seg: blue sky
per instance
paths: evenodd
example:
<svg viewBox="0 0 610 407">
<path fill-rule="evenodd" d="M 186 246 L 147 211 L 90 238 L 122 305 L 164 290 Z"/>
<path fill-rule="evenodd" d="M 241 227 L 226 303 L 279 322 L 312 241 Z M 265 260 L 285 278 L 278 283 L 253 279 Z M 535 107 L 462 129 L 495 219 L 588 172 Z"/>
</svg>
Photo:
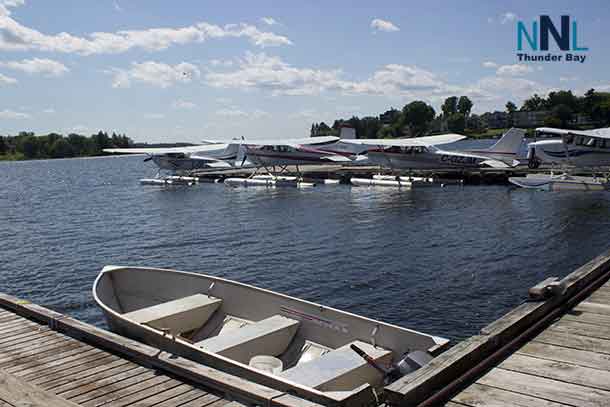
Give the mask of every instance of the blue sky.
<svg viewBox="0 0 610 407">
<path fill-rule="evenodd" d="M 438 109 L 444 98 L 451 95 L 468 95 L 474 102 L 474 112 L 502 109 L 509 99 L 519 104 L 533 92 L 544 93 L 554 89 L 571 89 L 579 94 L 590 88 L 610 91 L 609 64 L 609 10 L 607 1 L 524 1 L 502 2 L 476 1 L 388 1 L 382 2 L 328 1 L 288 2 L 266 1 L 233 2 L 137 0 L 0 0 L 0 134 L 14 134 L 20 130 L 92 133 L 100 129 L 123 132 L 136 141 L 163 142 L 226 139 L 243 135 L 250 137 L 293 138 L 307 136 L 312 123 L 356 115 L 379 114 L 391 106 L 399 108 L 413 100 L 425 100 Z M 566 13 L 578 21 L 579 45 L 589 47 L 585 63 L 518 63 L 516 56 L 516 20 L 530 22 L 547 13 L 559 24 L 559 16 Z"/>
</svg>

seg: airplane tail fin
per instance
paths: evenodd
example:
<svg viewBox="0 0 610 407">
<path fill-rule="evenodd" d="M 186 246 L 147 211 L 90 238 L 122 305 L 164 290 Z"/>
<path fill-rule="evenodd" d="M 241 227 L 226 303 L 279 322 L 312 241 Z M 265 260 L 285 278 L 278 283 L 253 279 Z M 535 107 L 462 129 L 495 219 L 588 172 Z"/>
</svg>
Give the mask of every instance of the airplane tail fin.
<svg viewBox="0 0 610 407">
<path fill-rule="evenodd" d="M 511 128 L 492 146 L 486 151 L 490 153 L 503 154 L 514 154 L 518 153 L 525 135 L 525 131 L 523 129 L 515 128 Z"/>
<path fill-rule="evenodd" d="M 340 133 L 340 139 L 356 139 L 356 132 L 355 128 L 345 124 L 341 126 Z"/>
</svg>

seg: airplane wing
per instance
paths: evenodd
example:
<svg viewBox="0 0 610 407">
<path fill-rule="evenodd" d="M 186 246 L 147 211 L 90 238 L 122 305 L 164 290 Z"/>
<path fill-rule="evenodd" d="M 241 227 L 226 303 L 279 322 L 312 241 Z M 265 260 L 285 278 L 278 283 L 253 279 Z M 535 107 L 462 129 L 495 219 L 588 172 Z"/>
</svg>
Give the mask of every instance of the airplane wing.
<svg viewBox="0 0 610 407">
<path fill-rule="evenodd" d="M 541 133 L 557 135 L 557 136 L 570 135 L 578 135 L 592 137 L 602 138 L 606 139 L 610 139 L 610 128 L 603 128 L 588 130 L 576 130 L 562 129 L 545 127 L 536 128 L 536 131 Z"/>
<path fill-rule="evenodd" d="M 342 139 L 341 141 L 346 143 L 366 145 L 385 146 L 411 147 L 422 146 L 432 146 L 452 143 L 466 138 L 466 136 L 455 134 L 444 134 L 442 135 L 430 136 L 402 139 Z"/>
<path fill-rule="evenodd" d="M 333 162 L 351 162 L 353 161 L 349 158 L 344 156 L 338 155 L 329 155 L 321 157 L 322 160 L 325 160 Z"/>
<path fill-rule="evenodd" d="M 115 148 L 105 149 L 102 151 L 109 153 L 134 154 L 150 154 L 148 155 L 156 154 L 179 153 L 192 153 L 209 150 L 215 148 L 224 148 L 225 144 L 207 144 L 201 145 L 180 147 L 158 148 Z"/>
<path fill-rule="evenodd" d="M 313 146 L 332 143 L 341 140 L 337 137 L 333 136 L 325 136 L 321 137 L 311 137 L 296 139 L 257 139 L 233 140 L 226 142 L 231 145 L 242 145 L 261 146 L 265 145 L 278 146 L 290 146 L 296 148 L 300 146 Z"/>
</svg>

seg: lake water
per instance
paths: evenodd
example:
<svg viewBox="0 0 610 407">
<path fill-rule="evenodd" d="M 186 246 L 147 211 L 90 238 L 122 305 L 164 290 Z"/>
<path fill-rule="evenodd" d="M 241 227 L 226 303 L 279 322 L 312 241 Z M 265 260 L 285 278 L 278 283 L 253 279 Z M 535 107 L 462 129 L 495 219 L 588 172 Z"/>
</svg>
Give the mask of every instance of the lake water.
<svg viewBox="0 0 610 407">
<path fill-rule="evenodd" d="M 292 189 L 228 188 L 221 184 L 203 184 L 192 187 L 163 188 L 140 186 L 137 179 L 154 174 L 154 170 L 139 157 L 113 157 L 103 158 L 0 163 L 0 290 L 104 327 L 103 317 L 92 301 L 91 286 L 102 266 L 110 264 L 165 267 L 226 277 L 455 340 L 469 336 L 526 299 L 528 288 L 548 276 L 563 276 L 610 247 L 610 195 L 606 193 L 550 193 L 515 189 L 505 186 L 454 186 L 406 191 L 390 189 L 341 186 L 320 186 L 306 190 Z"/>
</svg>

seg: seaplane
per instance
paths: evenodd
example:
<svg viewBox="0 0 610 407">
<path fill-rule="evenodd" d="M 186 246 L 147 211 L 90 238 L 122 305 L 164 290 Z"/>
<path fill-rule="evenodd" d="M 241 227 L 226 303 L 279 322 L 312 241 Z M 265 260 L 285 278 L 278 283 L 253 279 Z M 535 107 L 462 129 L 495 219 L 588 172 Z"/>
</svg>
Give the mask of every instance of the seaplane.
<svg viewBox="0 0 610 407">
<path fill-rule="evenodd" d="M 350 151 L 340 152 L 333 149 L 340 141 L 339 137 L 329 136 L 281 141 L 276 140 L 260 141 L 243 140 L 237 143 L 240 146 L 235 166 L 240 167 L 246 165 L 254 167 L 254 172 L 247 178 L 229 178 L 225 180 L 225 184 L 235 186 L 255 185 L 274 186 L 282 185 L 311 186 L 315 184 L 304 181 L 299 167 L 303 165 L 344 164 L 367 158 Z M 296 176 L 285 175 L 288 171 L 288 166 L 294 166 L 296 170 Z M 265 175 L 258 175 L 261 170 L 267 171 Z"/>
<path fill-rule="evenodd" d="M 576 190 L 583 191 L 608 189 L 608 167 L 610 167 L 610 128 L 602 128 L 590 130 L 574 130 L 543 127 L 536 129 L 536 136 L 553 136 L 559 138 L 536 141 L 528 144 L 528 166 L 533 169 L 538 168 L 541 163 L 551 164 L 551 174 L 530 174 L 526 177 L 510 177 L 509 182 L 524 188 L 551 190 Z M 584 172 L 605 173 L 604 177 L 591 177 L 570 175 L 576 170 Z M 560 167 L 561 174 L 554 174 L 556 164 Z"/>
<path fill-rule="evenodd" d="M 450 144 L 465 139 L 465 136 L 458 134 L 449 134 L 403 139 L 363 139 L 341 140 L 342 143 L 359 145 L 365 150 L 371 163 L 379 165 L 380 169 L 401 170 L 458 170 L 473 168 L 486 168 L 507 169 L 515 167 L 520 164 L 516 158 L 525 134 L 523 129 L 511 128 L 492 146 L 486 149 L 472 150 L 444 150 L 436 146 Z M 371 180 L 358 178 L 352 179 L 352 183 L 359 185 L 411 186 L 413 181 L 429 183 L 431 178 L 400 177 L 379 174 Z"/>
</svg>

